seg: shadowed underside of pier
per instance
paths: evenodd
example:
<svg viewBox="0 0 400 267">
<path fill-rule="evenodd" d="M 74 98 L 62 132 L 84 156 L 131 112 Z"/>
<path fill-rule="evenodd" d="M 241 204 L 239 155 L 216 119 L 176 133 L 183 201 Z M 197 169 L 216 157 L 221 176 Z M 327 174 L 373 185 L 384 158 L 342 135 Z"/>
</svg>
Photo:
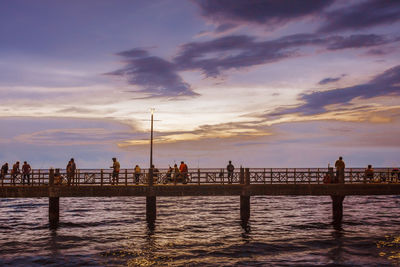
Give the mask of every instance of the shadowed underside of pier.
<svg viewBox="0 0 400 267">
<path fill-rule="evenodd" d="M 400 184 L 274 184 L 268 185 L 259 184 L 255 185 L 165 185 L 147 186 L 143 185 L 123 186 L 92 186 L 88 185 L 82 186 L 28 186 L 0 187 L 0 198 L 13 198 L 18 197 L 22 198 L 39 197 L 102 197 L 125 196 L 139 197 L 152 196 L 236 196 L 279 195 L 287 196 L 304 195 L 320 196 L 323 195 L 340 195 L 344 196 L 353 195 L 400 195 Z"/>
</svg>

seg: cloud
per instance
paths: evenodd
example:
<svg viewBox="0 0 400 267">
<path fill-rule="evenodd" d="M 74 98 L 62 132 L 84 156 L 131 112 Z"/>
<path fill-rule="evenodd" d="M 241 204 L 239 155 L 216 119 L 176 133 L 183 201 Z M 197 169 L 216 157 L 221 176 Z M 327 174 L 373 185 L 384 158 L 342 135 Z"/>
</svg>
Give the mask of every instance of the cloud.
<svg viewBox="0 0 400 267">
<path fill-rule="evenodd" d="M 182 45 L 180 53 L 174 58 L 174 61 L 180 69 L 187 70 L 192 70 L 199 69 L 205 73 L 208 77 L 215 77 L 219 75 L 221 71 L 230 69 L 239 68 L 257 65 L 274 62 L 290 57 L 296 56 L 296 48 L 300 46 L 320 44 L 326 41 L 314 35 L 310 34 L 298 34 L 283 37 L 272 41 L 256 41 L 254 37 L 243 35 L 235 35 L 218 38 L 210 41 L 202 42 L 193 42 Z"/>
<path fill-rule="evenodd" d="M 351 48 L 355 48 L 375 46 L 382 45 L 397 41 L 396 39 L 392 40 L 384 37 L 384 36 L 373 34 L 357 34 L 359 35 L 342 36 L 338 36 L 330 37 L 331 41 L 328 45 L 328 50 L 335 50 Z"/>
<path fill-rule="evenodd" d="M 342 78 L 347 75 L 343 74 L 341 76 L 333 78 L 329 77 L 325 78 L 318 82 L 319 85 L 324 85 L 329 83 L 333 83 L 338 81 L 342 79 Z"/>
<path fill-rule="evenodd" d="M 326 36 L 314 34 L 294 34 L 271 40 L 263 41 L 258 41 L 253 37 L 245 35 L 233 35 L 217 38 L 209 41 L 201 42 L 193 42 L 182 45 L 178 54 L 173 60 L 180 70 L 201 70 L 207 77 L 216 77 L 223 71 L 231 69 L 235 69 L 270 63 L 276 62 L 287 58 L 299 56 L 300 54 L 299 49 L 306 46 L 322 46 L 329 50 L 337 50 L 351 48 L 363 48 L 376 46 L 398 41 L 395 39 L 388 39 L 382 36 L 373 34 L 365 35 L 361 34 L 357 35 L 343 36 Z"/>
<path fill-rule="evenodd" d="M 367 99 L 380 96 L 393 95 L 400 95 L 400 64 L 382 73 L 367 83 L 343 88 L 338 88 L 326 91 L 318 91 L 310 93 L 306 93 L 301 95 L 299 100 L 305 103 L 297 107 L 284 109 L 268 114 L 271 116 L 276 116 L 293 113 L 300 113 L 306 115 L 312 115 L 326 112 L 326 106 L 336 104 L 347 105 L 354 99 L 358 98 Z"/>
<path fill-rule="evenodd" d="M 113 143 L 131 138 L 135 136 L 144 136 L 144 134 L 135 133 L 131 131 L 120 131 L 112 130 L 101 128 L 72 128 L 68 129 L 49 129 L 41 131 L 31 133 L 27 134 L 23 134 L 15 137 L 16 141 L 29 144 L 44 145 L 57 145 L 61 146 L 78 145 L 112 144 Z"/>
<path fill-rule="evenodd" d="M 334 32 L 348 30 L 359 30 L 375 26 L 394 23 L 400 20 L 400 2 L 397 0 L 389 0 L 385 1 L 379 0 L 371 0 L 367 1 L 363 1 L 354 5 L 344 7 L 325 13 L 326 22 L 317 31 L 326 33 L 329 32 Z"/>
<path fill-rule="evenodd" d="M 331 0 L 322 1 L 316 0 L 306 0 L 300 1 L 280 0 L 282 1 L 266 0 L 251 1 L 245 0 L 237 0 L 233 1 L 229 0 L 195 0 L 194 2 L 200 7 L 202 15 L 214 22 L 215 22 L 221 25 L 217 28 L 220 30 L 222 25 L 230 25 L 247 23 L 264 25 L 267 27 L 275 27 L 279 25 L 283 25 L 290 21 L 320 12 L 325 8 L 331 5 L 335 1 Z"/>
<path fill-rule="evenodd" d="M 107 75 L 117 76 L 127 78 L 129 84 L 137 86 L 142 89 L 134 90 L 134 92 L 144 93 L 150 97 L 191 97 L 199 95 L 194 92 L 189 84 L 183 81 L 177 72 L 175 64 L 156 56 L 150 56 L 146 50 L 140 49 L 133 49 L 128 51 L 124 51 L 116 54 L 124 58 L 125 67 L 106 74 Z"/>
</svg>

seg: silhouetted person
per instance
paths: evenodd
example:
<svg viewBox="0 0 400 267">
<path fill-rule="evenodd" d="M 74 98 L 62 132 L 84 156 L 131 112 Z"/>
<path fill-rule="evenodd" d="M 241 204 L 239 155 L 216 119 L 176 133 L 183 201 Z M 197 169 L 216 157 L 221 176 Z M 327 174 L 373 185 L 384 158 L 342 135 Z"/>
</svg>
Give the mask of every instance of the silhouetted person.
<svg viewBox="0 0 400 267">
<path fill-rule="evenodd" d="M 398 181 L 400 178 L 400 173 L 399 168 L 393 168 L 391 171 L 391 180 L 392 182 L 396 182 L 396 178 Z"/>
<path fill-rule="evenodd" d="M 331 183 L 331 177 L 329 172 L 326 172 L 324 178 L 323 177 L 323 182 L 324 184 L 328 184 Z"/>
<path fill-rule="evenodd" d="M 187 183 L 188 177 L 188 168 L 186 164 L 185 165 L 184 161 L 181 161 L 180 168 L 179 166 L 180 173 L 182 177 L 183 181 L 183 183 Z"/>
<path fill-rule="evenodd" d="M 27 184 L 30 185 L 30 179 L 31 167 L 25 160 L 24 163 L 22 167 L 22 184 L 25 185 L 25 179 L 27 179 Z"/>
<path fill-rule="evenodd" d="M 8 173 L 9 167 L 8 168 L 8 163 L 4 163 L 6 164 L 3 164 L 1 168 L 0 177 L 1 179 L 5 179 L 5 177 Z"/>
<path fill-rule="evenodd" d="M 11 171 L 11 177 L 13 185 L 15 186 L 16 182 L 16 179 L 17 177 L 20 173 L 19 161 L 17 161 L 13 166 L 12 170 Z"/>
<path fill-rule="evenodd" d="M 344 183 L 344 176 L 345 164 L 341 156 L 340 156 L 338 160 L 335 162 L 336 172 L 336 177 L 335 182 L 338 183 Z"/>
<path fill-rule="evenodd" d="M 151 167 L 153 170 L 153 183 L 157 183 L 158 180 L 159 170 L 157 167 L 156 169 L 154 165 L 151 165 Z"/>
<path fill-rule="evenodd" d="M 66 168 L 67 174 L 67 184 L 70 185 L 73 183 L 74 178 L 76 171 L 76 165 L 73 158 L 71 158 Z"/>
<path fill-rule="evenodd" d="M 372 167 L 372 165 L 368 165 L 367 169 L 365 169 L 365 178 L 369 180 L 369 182 L 373 182 L 374 178 L 374 171 Z"/>
<path fill-rule="evenodd" d="M 232 164 L 230 160 L 228 166 L 227 164 L 228 179 L 228 183 L 232 183 L 233 181 L 233 177 L 234 169 L 235 169 L 233 164 Z"/>
<path fill-rule="evenodd" d="M 115 157 L 111 159 L 113 160 L 113 166 L 112 166 L 109 168 L 113 168 L 112 179 L 111 185 L 112 184 L 113 186 L 115 182 L 118 186 L 119 179 L 120 165 L 120 164 Z"/>
<path fill-rule="evenodd" d="M 60 171 L 60 169 L 58 168 L 55 169 L 54 178 L 54 185 L 62 185 L 62 179 Z"/>
<path fill-rule="evenodd" d="M 138 184 L 139 184 L 139 180 L 141 172 L 141 170 L 139 166 L 140 165 L 136 165 L 134 169 L 135 179 L 135 183 Z"/>
<path fill-rule="evenodd" d="M 177 164 L 174 164 L 173 173 L 173 178 L 176 180 L 180 178 L 180 171 L 178 167 L 177 168 Z"/>
</svg>

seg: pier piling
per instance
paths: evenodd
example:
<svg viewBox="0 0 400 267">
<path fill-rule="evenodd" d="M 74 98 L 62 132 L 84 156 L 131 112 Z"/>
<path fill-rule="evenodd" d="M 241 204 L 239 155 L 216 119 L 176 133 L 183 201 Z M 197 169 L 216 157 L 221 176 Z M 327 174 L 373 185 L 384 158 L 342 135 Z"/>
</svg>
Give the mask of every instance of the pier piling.
<svg viewBox="0 0 400 267">
<path fill-rule="evenodd" d="M 49 223 L 51 228 L 57 227 L 59 220 L 59 197 L 49 197 Z M 54 169 L 50 169 L 49 174 L 49 185 L 52 189 L 54 186 Z"/>
<path fill-rule="evenodd" d="M 250 198 L 244 186 L 244 189 L 241 194 L 240 197 L 240 214 L 241 220 L 242 222 L 246 222 L 249 220 L 250 216 Z M 240 173 L 240 182 L 245 185 L 245 186 L 250 185 L 250 175 L 249 168 L 246 168 L 244 173 L 243 168 L 241 168 Z"/>
<path fill-rule="evenodd" d="M 148 223 L 154 223 L 156 219 L 156 196 L 154 195 L 148 195 L 150 196 L 146 196 L 146 219 Z M 149 169 L 148 178 L 148 185 L 151 190 L 153 186 L 153 178 L 154 180 L 153 172 L 153 168 L 151 168 Z"/>
<path fill-rule="evenodd" d="M 333 223 L 335 224 L 339 224 L 342 222 L 343 214 L 343 201 L 345 197 L 346 196 L 331 196 L 332 200 L 332 213 Z"/>
</svg>

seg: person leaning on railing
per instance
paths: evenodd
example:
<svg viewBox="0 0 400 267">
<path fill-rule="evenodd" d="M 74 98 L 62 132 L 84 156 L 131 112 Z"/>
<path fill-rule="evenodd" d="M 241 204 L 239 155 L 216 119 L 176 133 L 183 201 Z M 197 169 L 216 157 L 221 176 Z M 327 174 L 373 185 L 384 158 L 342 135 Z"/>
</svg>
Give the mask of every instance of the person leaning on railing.
<svg viewBox="0 0 400 267">
<path fill-rule="evenodd" d="M 141 170 L 139 166 L 140 165 L 136 165 L 134 169 L 135 181 L 136 184 L 139 184 L 139 180 L 141 172 Z"/>
<path fill-rule="evenodd" d="M 113 160 L 113 166 L 109 167 L 113 169 L 112 177 L 112 181 L 111 183 L 113 186 L 115 182 L 118 186 L 119 179 L 120 165 L 120 164 L 115 157 L 111 159 Z"/>
<path fill-rule="evenodd" d="M 1 169 L 0 176 L 1 179 L 5 179 L 5 177 L 8 173 L 9 167 L 8 168 L 8 164 L 6 161 L 6 163 L 2 165 Z"/>
<path fill-rule="evenodd" d="M 368 165 L 368 166 L 365 170 L 365 175 L 366 179 L 370 180 L 369 181 L 369 182 L 373 182 L 374 178 L 374 171 L 372 167 L 372 165 Z"/>
<path fill-rule="evenodd" d="M 16 184 L 16 179 L 19 174 L 20 174 L 19 161 L 17 161 L 13 166 L 12 171 L 11 169 L 11 174 L 12 182 L 15 187 Z"/>
</svg>

